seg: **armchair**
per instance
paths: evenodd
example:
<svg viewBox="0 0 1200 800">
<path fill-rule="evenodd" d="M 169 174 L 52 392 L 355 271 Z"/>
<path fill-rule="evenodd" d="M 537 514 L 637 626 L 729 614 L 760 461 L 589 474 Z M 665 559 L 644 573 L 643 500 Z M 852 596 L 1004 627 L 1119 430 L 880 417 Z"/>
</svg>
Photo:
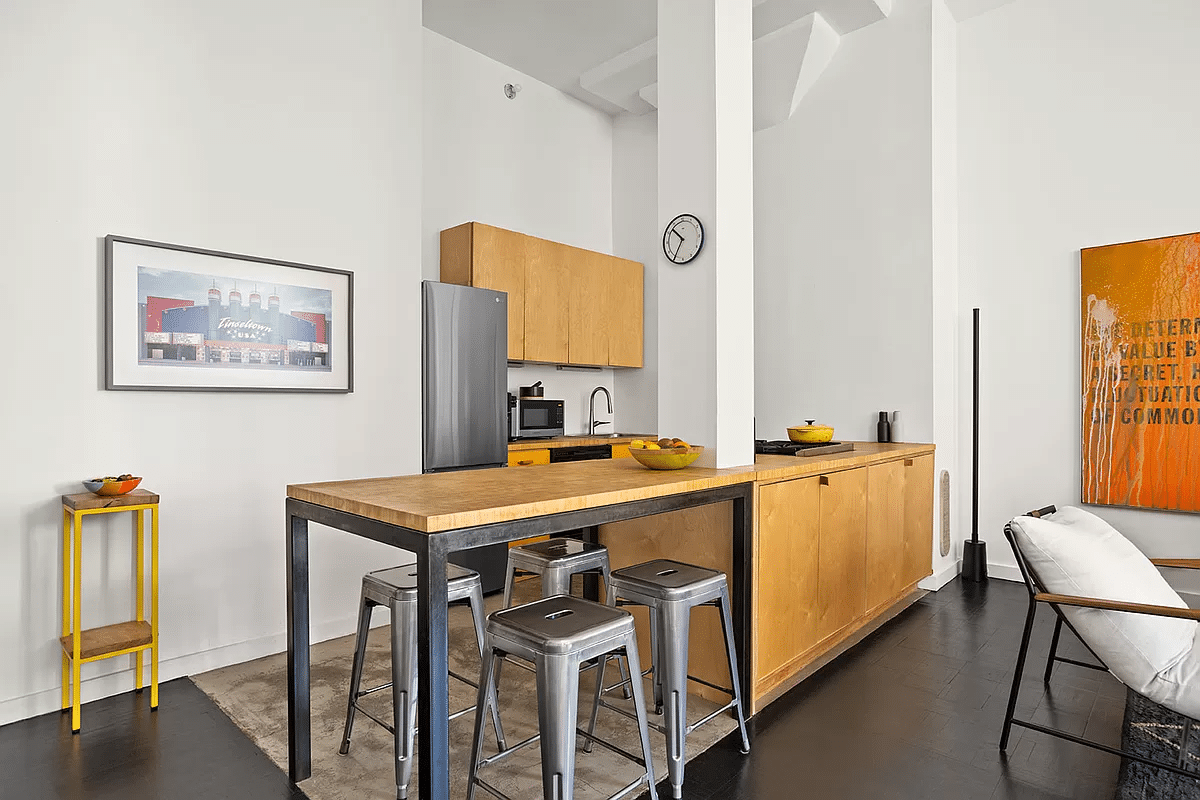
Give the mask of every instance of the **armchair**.
<svg viewBox="0 0 1200 800">
<path fill-rule="evenodd" d="M 1147 559 L 1136 547 L 1101 518 L 1079 508 L 1049 506 L 1011 520 L 1004 528 L 1029 595 L 1029 605 L 999 747 L 1005 753 L 1013 724 L 1196 779 L 1200 776 L 1182 765 L 1194 718 L 1200 717 L 1200 642 L 1196 641 L 1200 611 L 1189 608 L 1158 572 L 1158 568 L 1200 569 L 1199 559 Z M 1014 716 L 1036 610 L 1043 602 L 1055 612 L 1056 622 L 1043 680 L 1049 684 L 1055 661 L 1108 671 L 1129 689 L 1185 717 L 1179 760 L 1175 763 L 1159 761 Z M 1056 655 L 1062 625 L 1069 627 L 1099 663 L 1091 664 Z"/>
</svg>

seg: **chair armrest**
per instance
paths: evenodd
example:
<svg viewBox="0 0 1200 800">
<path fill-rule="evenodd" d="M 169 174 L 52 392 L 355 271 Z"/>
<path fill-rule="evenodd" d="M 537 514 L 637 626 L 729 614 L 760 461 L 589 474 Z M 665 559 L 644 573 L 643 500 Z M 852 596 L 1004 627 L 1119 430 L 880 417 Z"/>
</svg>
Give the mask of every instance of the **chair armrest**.
<svg viewBox="0 0 1200 800">
<path fill-rule="evenodd" d="M 1180 608 L 1074 596 L 1046 593 L 1036 593 L 1034 600 L 1055 604 L 1104 610 L 1172 617 L 1200 621 L 1200 609 Z"/>
<path fill-rule="evenodd" d="M 1164 567 L 1184 569 L 1200 569 L 1200 559 L 1151 559 L 1151 563 L 1158 567 Z"/>
</svg>

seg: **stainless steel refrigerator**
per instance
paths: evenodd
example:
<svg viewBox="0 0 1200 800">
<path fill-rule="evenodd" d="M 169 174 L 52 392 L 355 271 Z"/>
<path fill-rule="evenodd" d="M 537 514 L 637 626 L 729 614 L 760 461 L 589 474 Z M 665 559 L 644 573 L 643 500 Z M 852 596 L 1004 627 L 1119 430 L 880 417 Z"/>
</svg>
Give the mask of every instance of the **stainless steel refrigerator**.
<svg viewBox="0 0 1200 800">
<path fill-rule="evenodd" d="M 423 469 L 425 473 L 507 466 L 507 295 L 503 292 L 424 280 L 422 287 L 423 333 L 422 379 L 423 399 Z M 502 587 L 508 547 L 500 545 L 455 554 L 452 561 L 481 573 L 485 593 Z"/>
</svg>

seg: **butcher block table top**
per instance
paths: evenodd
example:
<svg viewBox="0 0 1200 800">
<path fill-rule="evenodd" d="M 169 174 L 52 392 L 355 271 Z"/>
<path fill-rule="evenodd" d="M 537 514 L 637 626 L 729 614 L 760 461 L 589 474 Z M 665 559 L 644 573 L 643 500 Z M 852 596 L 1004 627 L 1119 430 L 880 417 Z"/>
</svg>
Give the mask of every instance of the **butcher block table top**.
<svg viewBox="0 0 1200 800">
<path fill-rule="evenodd" d="M 855 443 L 855 451 L 825 457 L 757 456 L 754 464 L 720 469 L 694 467 L 663 471 L 649 470 L 632 459 L 599 460 L 546 465 L 535 470 L 503 468 L 288 485 L 287 497 L 411 529 L 431 533 L 706 490 L 747 482 L 776 482 L 934 452 L 933 444 L 897 444 Z"/>
</svg>

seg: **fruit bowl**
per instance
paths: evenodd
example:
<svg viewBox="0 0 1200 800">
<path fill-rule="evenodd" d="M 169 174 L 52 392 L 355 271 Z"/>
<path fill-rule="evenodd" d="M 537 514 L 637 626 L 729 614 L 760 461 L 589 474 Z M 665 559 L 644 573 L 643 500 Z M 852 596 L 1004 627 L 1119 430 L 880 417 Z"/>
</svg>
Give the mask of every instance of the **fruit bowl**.
<svg viewBox="0 0 1200 800">
<path fill-rule="evenodd" d="M 105 478 L 86 480 L 82 481 L 85 488 L 89 491 L 99 496 L 114 496 L 127 494 L 138 486 L 142 479 L 141 477 L 125 476 L 119 476 L 115 478 Z"/>
<path fill-rule="evenodd" d="M 630 448 L 629 452 L 631 457 L 647 468 L 658 470 L 667 470 L 680 469 L 688 466 L 694 462 L 705 449 L 701 446 L 666 448 L 655 450 Z"/>
</svg>

